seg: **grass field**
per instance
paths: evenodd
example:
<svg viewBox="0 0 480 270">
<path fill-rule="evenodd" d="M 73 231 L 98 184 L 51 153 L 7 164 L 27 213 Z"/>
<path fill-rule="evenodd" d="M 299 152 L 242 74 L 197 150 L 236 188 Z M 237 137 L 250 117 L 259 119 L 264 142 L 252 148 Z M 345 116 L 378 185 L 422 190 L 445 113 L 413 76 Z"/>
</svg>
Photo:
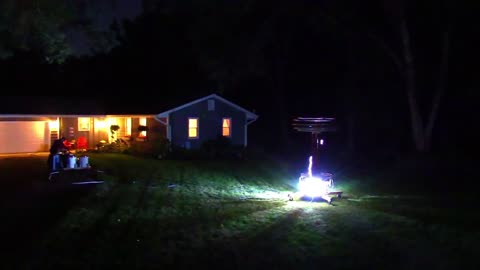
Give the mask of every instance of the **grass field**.
<svg viewBox="0 0 480 270">
<path fill-rule="evenodd" d="M 88 187 L 56 188 L 42 179 L 43 163 L 33 159 L 1 160 L 2 177 L 8 176 L 5 170 L 28 166 L 32 180 L 26 180 L 14 191 L 18 193 L 30 189 L 30 195 L 11 196 L 3 190 L 5 206 L 2 210 L 3 219 L 2 231 L 8 232 L 7 242 L 15 246 L 2 261 L 5 265 L 2 269 L 134 269 L 187 268 L 207 266 L 229 269 L 256 269 L 262 267 L 278 269 L 316 269 L 323 267 L 336 269 L 479 269 L 477 243 L 480 239 L 478 210 L 475 203 L 457 198 L 448 201 L 438 195 L 424 194 L 394 193 L 375 187 L 374 181 L 353 177 L 336 179 L 336 188 L 345 191 L 343 198 L 335 200 L 333 207 L 323 202 L 287 201 L 287 194 L 294 191 L 298 173 L 284 164 L 271 162 L 173 161 L 150 160 L 115 154 L 93 154 L 89 156 L 93 165 L 104 170 L 104 184 Z"/>
</svg>

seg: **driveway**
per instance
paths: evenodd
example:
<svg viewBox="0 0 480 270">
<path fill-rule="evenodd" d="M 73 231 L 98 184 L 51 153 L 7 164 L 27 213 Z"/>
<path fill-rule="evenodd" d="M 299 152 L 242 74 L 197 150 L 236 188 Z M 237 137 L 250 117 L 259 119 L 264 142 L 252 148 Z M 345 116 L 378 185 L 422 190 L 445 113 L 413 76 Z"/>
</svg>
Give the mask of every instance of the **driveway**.
<svg viewBox="0 0 480 270">
<path fill-rule="evenodd" d="M 33 153 L 27 153 L 9 154 L 0 154 L 0 159 L 5 158 L 10 158 L 27 157 L 48 157 L 49 152 L 37 152 Z"/>
</svg>

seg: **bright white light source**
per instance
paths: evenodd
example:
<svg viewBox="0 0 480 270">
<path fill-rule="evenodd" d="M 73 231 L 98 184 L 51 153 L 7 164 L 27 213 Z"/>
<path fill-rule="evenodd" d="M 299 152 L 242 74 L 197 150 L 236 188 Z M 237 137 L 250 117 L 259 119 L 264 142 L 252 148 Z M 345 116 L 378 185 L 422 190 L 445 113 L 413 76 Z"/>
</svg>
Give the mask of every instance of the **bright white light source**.
<svg viewBox="0 0 480 270">
<path fill-rule="evenodd" d="M 330 202 L 332 200 L 328 196 L 329 190 L 332 185 L 332 179 L 327 179 L 325 180 L 320 177 L 316 177 L 312 175 L 312 155 L 309 158 L 309 163 L 308 170 L 307 174 L 301 174 L 299 179 L 298 186 L 299 193 L 303 196 L 314 198 L 320 197 Z"/>
<path fill-rule="evenodd" d="M 320 178 L 318 177 L 308 177 L 301 179 L 298 184 L 298 188 L 301 194 L 302 194 L 309 197 L 320 197 L 327 194 L 329 190 L 329 186 L 330 182 L 328 181 L 324 181 Z"/>
<path fill-rule="evenodd" d="M 323 145 L 324 144 L 324 140 L 322 139 L 320 139 L 320 145 Z"/>
</svg>

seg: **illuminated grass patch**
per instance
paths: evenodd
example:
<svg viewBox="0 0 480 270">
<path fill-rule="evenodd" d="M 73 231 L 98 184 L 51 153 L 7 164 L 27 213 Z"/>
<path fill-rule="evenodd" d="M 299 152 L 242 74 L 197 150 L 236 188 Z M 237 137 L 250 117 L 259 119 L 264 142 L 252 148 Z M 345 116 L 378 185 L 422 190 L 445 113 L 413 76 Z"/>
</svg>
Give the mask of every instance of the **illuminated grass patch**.
<svg viewBox="0 0 480 270">
<path fill-rule="evenodd" d="M 106 171 L 105 184 L 97 186 L 73 205 L 63 216 L 48 229 L 29 261 L 29 269 L 108 269 L 113 268 L 126 269 L 189 268 L 203 266 L 217 266 L 228 269 L 269 267 L 278 269 L 307 268 L 312 265 L 339 269 L 376 267 L 381 269 L 462 268 L 475 264 L 475 248 L 480 236 L 477 231 L 466 231 L 458 224 L 446 222 L 455 212 L 457 221 L 470 211 L 439 207 L 425 198 L 418 199 L 404 194 L 380 194 L 364 184 L 355 184 L 356 180 L 336 179 L 336 186 L 345 190 L 345 197 L 334 201 L 334 207 L 322 202 L 288 201 L 286 194 L 295 190 L 289 183 L 295 183 L 298 174 L 290 175 L 282 167 L 273 163 L 243 163 L 146 160 L 123 155 L 91 155 L 92 162 Z"/>
</svg>

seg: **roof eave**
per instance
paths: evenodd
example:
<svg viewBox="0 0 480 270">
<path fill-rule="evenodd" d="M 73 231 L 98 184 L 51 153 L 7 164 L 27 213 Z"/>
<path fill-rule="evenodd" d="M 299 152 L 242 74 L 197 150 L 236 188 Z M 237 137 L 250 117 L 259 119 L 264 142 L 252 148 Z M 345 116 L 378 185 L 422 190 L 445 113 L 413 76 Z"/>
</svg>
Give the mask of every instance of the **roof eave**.
<svg viewBox="0 0 480 270">
<path fill-rule="evenodd" d="M 257 119 L 258 117 L 259 116 L 230 101 L 216 94 L 210 94 L 210 95 L 197 99 L 182 105 L 156 115 L 156 117 L 168 117 L 170 113 L 177 111 L 195 104 L 201 102 L 210 98 L 216 98 L 221 101 L 232 107 L 245 113 L 246 113 L 247 119 Z"/>
<path fill-rule="evenodd" d="M 48 118 L 55 117 L 105 117 L 108 115 L 100 114 L 94 114 L 96 115 L 88 114 L 0 114 L 0 118 L 25 118 L 44 117 Z"/>
</svg>

